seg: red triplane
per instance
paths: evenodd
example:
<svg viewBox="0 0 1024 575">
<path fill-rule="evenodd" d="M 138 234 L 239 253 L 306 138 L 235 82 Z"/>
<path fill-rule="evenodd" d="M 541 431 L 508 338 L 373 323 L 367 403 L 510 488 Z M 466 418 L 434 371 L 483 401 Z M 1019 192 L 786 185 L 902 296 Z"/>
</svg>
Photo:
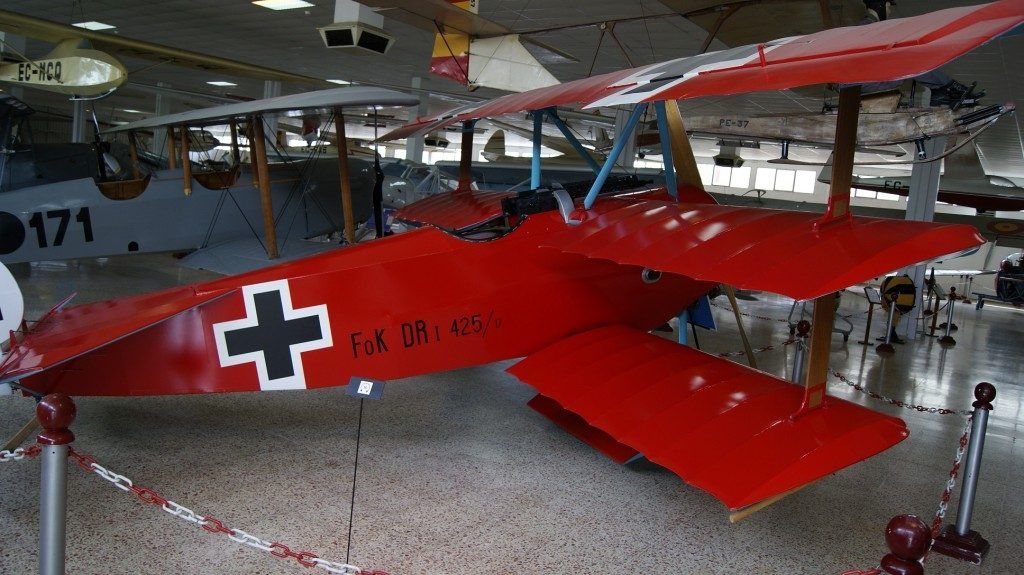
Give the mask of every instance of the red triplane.
<svg viewBox="0 0 1024 575">
<path fill-rule="evenodd" d="M 834 179 L 827 214 L 719 206 L 700 187 L 689 149 L 664 101 L 830 82 L 850 84 L 903 78 L 928 71 L 1022 23 L 1023 2 L 1005 1 L 704 54 L 505 97 L 409 125 L 388 136 L 392 139 L 462 121 L 528 110 L 557 119 L 556 105 L 634 106 L 625 141 L 648 102 L 653 102 L 664 133 L 667 188 L 601 192 L 619 149 L 613 151 L 589 191 L 535 190 L 518 194 L 462 190 L 429 198 L 400 210 L 398 218 L 420 225 L 419 229 L 246 274 L 142 296 L 57 309 L 16 340 L 0 368 L 0 378 L 36 395 L 59 391 L 73 395 L 148 395 L 321 388 L 348 384 L 351 376 L 393 379 L 526 356 L 509 370 L 540 393 L 530 404 L 619 462 L 641 453 L 736 509 L 780 496 L 896 444 L 908 435 L 903 421 L 824 394 L 833 292 L 906 265 L 983 244 L 973 227 L 854 217 L 848 213 L 849 185 L 857 111 L 857 89 L 842 91 Z M 798 299 L 819 298 L 805 388 L 647 333 L 719 283 L 782 294 Z"/>
</svg>

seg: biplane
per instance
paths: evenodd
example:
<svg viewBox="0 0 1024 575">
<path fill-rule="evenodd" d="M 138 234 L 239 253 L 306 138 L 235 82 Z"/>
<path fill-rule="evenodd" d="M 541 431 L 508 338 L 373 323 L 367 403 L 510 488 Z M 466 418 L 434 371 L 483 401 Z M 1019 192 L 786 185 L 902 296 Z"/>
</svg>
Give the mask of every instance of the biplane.
<svg viewBox="0 0 1024 575">
<path fill-rule="evenodd" d="M 302 241 L 348 228 L 370 215 L 376 178 L 373 162 L 349 157 L 344 146 L 338 149 L 340 160 L 289 156 L 269 150 L 273 140 L 264 134 L 264 116 L 302 112 L 336 117 L 335 128 L 344 134 L 342 111 L 417 104 L 414 97 L 381 88 L 347 87 L 231 104 L 136 121 L 104 132 L 109 137 L 126 136 L 127 144 L 120 145 L 120 160 L 110 158 L 110 143 L 57 145 L 64 155 L 46 153 L 53 145 L 22 142 L 6 167 L 12 176 L 4 181 L 0 202 L 0 262 L 9 263 L 169 251 L 199 251 L 187 257 L 185 264 L 224 273 L 248 270 L 280 257 L 288 259 L 336 247 L 336 243 Z M 193 150 L 208 148 L 203 127 L 229 124 L 232 138 L 228 162 L 201 162 Z M 167 156 L 147 165 L 139 142 L 144 132 L 155 138 L 167 137 Z M 241 162 L 241 147 L 249 149 L 250 164 Z M 70 161 L 76 169 L 63 166 Z"/>
<path fill-rule="evenodd" d="M 618 462 L 642 455 L 740 511 L 768 503 L 838 470 L 892 447 L 909 435 L 904 421 L 828 395 L 825 382 L 836 291 L 908 264 L 979 246 L 984 241 L 971 226 L 853 217 L 848 205 L 860 88 L 841 91 L 834 175 L 826 214 L 717 205 L 700 187 L 676 100 L 828 82 L 851 84 L 907 77 L 941 65 L 1024 22 L 1024 1 L 1003 1 L 848 29 L 838 28 L 804 36 L 668 61 L 505 97 L 414 122 L 384 136 L 390 140 L 462 121 L 468 135 L 476 118 L 532 111 L 537 126 L 559 106 L 630 106 L 630 123 L 589 186 L 578 191 L 536 188 L 520 193 L 479 192 L 466 187 L 405 206 L 397 216 L 419 228 L 335 251 L 215 281 L 111 301 L 55 309 L 9 342 L 10 351 L 0 365 L 0 379 L 33 396 L 58 391 L 76 395 L 150 395 L 308 389 L 346 385 L 354 378 L 392 379 L 522 357 L 509 371 L 540 392 L 529 404 Z M 814 301 L 810 356 L 803 387 L 648 333 L 720 283 Z M 665 144 L 667 185 L 633 190 L 605 189 L 614 159 L 647 106 L 656 109 Z M 535 154 L 532 175 L 539 182 L 542 160 Z M 462 147 L 467 184 L 472 154 Z"/>
</svg>

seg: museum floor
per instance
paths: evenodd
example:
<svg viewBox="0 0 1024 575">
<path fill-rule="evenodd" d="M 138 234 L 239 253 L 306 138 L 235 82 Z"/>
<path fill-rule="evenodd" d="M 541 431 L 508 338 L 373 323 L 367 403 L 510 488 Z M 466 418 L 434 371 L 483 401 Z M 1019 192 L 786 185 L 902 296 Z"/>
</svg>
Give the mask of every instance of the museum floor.
<svg viewBox="0 0 1024 575">
<path fill-rule="evenodd" d="M 875 567 L 885 550 L 881 532 L 891 516 L 912 512 L 932 521 L 964 422 L 962 416 L 930 414 L 888 406 L 832 380 L 830 392 L 907 420 L 911 438 L 881 455 L 826 478 L 737 524 L 729 524 L 723 504 L 654 465 L 617 466 L 525 406 L 533 391 L 504 372 L 504 363 L 390 382 L 381 401 L 366 403 L 358 474 L 351 563 L 401 574 L 611 573 L 837 575 L 846 569 Z M 75 448 L 174 501 L 260 537 L 338 561 L 345 561 L 358 401 L 332 390 L 151 398 L 79 398 Z M 976 573 L 1009 575 L 1024 572 L 1024 447 L 1016 441 L 1022 433 L 1024 311 L 990 305 L 980 312 L 965 304 L 957 309 L 957 346 L 946 351 L 929 338 L 898 347 L 896 355 L 883 361 L 872 348 L 854 343 L 863 335 L 865 299 L 848 291 L 839 313 L 854 315 L 855 332 L 848 343 L 834 337 L 832 367 L 880 393 L 925 406 L 969 408 L 975 383 L 987 379 L 999 388 L 986 445 L 973 526 L 991 541 L 992 550 L 981 568 L 936 555 L 927 562 L 928 575 Z M 222 574 L 309 573 L 291 559 L 285 562 L 195 527 L 72 467 L 69 471 L 68 573 L 217 573 Z M 78 290 L 80 303 L 213 277 L 178 268 L 169 256 L 131 257 L 14 267 L 32 319 L 69 292 Z M 0 471 L 0 574 L 36 573 L 39 468 L 37 460 L 5 464 Z M 17 396 L 0 397 L 0 437 L 9 437 L 31 416 L 33 402 Z M 714 352 L 740 349 L 730 311 L 714 307 L 721 331 L 701 334 L 702 348 Z M 748 318 L 753 346 L 779 344 L 789 337 L 786 322 Z M 785 319 L 789 300 L 763 295 L 758 302 L 740 302 L 748 313 Z M 789 346 L 757 354 L 763 370 L 785 375 L 794 350 Z"/>
</svg>

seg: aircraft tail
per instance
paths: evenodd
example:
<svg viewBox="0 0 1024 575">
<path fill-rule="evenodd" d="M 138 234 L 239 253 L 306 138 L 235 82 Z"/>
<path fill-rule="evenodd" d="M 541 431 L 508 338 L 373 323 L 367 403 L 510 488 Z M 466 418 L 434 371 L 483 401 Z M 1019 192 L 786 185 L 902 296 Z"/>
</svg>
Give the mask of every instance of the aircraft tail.
<svg viewBox="0 0 1024 575">
<path fill-rule="evenodd" d="M 9 338 L 13 338 L 15 332 L 22 328 L 24 313 L 24 302 L 22 294 L 15 279 L 7 267 L 0 263 L 0 345 L 6 347 L 12 343 Z"/>
<path fill-rule="evenodd" d="M 988 180 L 974 144 L 968 143 L 955 151 L 944 159 L 943 172 L 943 176 L 953 179 L 972 180 L 982 182 L 987 182 Z M 953 145 L 952 141 L 949 145 Z"/>
<path fill-rule="evenodd" d="M 834 151 L 829 157 L 822 169 L 819 173 L 817 180 L 822 183 L 829 184 L 831 183 L 832 176 L 832 172 L 834 156 Z"/>
<path fill-rule="evenodd" d="M 577 61 L 573 57 L 555 48 L 515 34 L 478 38 L 473 38 L 467 33 L 447 27 L 436 35 L 429 69 L 430 73 L 450 79 L 473 89 L 480 86 L 515 92 L 520 92 L 558 84 L 558 80 L 545 68 L 523 44 L 525 42 L 545 53 L 548 61 Z M 479 0 L 447 0 L 454 6 L 474 14 L 478 13 Z"/>
<path fill-rule="evenodd" d="M 506 149 L 505 134 L 504 130 L 496 130 L 488 140 L 481 154 L 486 160 L 493 161 L 498 158 L 506 155 Z"/>
</svg>

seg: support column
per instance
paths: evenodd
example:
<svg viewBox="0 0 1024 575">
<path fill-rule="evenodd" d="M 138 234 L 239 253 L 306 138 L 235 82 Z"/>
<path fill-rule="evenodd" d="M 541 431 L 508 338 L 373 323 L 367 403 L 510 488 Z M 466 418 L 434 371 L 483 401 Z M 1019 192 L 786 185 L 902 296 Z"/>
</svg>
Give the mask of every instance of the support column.
<svg viewBox="0 0 1024 575">
<path fill-rule="evenodd" d="M 240 164 L 240 153 L 238 143 L 238 130 L 237 121 L 232 120 L 230 124 L 231 151 L 231 155 L 234 165 L 237 166 Z"/>
<path fill-rule="evenodd" d="M 183 175 L 183 190 L 186 196 L 190 196 L 192 192 L 192 180 L 190 154 L 190 131 L 187 125 L 182 124 L 179 128 L 181 141 L 181 156 Z"/>
<path fill-rule="evenodd" d="M 406 159 L 413 162 L 422 163 L 424 150 L 424 135 L 420 134 L 406 139 Z M 416 109 L 416 117 L 423 117 L 427 115 L 428 111 L 428 99 L 418 92 L 422 85 L 422 78 L 418 77 L 413 77 L 411 83 L 412 89 L 417 90 L 416 94 L 419 99 L 419 103 Z"/>
<path fill-rule="evenodd" d="M 167 126 L 165 139 L 167 154 L 168 169 L 173 170 L 177 168 L 177 159 L 178 161 L 177 147 L 175 141 L 175 131 L 173 126 Z M 154 140 L 159 138 L 154 132 Z"/>
<path fill-rule="evenodd" d="M 933 221 L 939 186 L 941 161 L 913 164 L 907 204 L 906 221 Z M 917 322 L 923 315 L 924 282 L 927 264 L 920 264 L 901 270 L 911 278 L 917 291 L 917 303 L 912 317 L 906 317 L 897 330 L 901 336 L 912 340 L 917 338 Z M 924 145 L 927 157 L 935 157 L 945 151 L 946 137 L 942 136 L 925 141 Z"/>
<path fill-rule="evenodd" d="M 263 99 L 277 97 L 281 95 L 281 89 L 282 85 L 280 81 L 264 80 Z M 267 137 L 272 138 L 276 140 L 278 122 L 276 116 L 272 115 L 264 119 L 266 134 Z"/>
<path fill-rule="evenodd" d="M 476 120 L 467 120 L 463 124 L 459 178 L 458 190 L 469 190 L 472 182 L 472 170 L 473 146 Z"/>
<path fill-rule="evenodd" d="M 624 141 L 619 158 L 619 165 L 625 168 L 629 168 L 633 167 L 636 154 L 636 140 L 632 129 L 629 129 L 628 124 L 631 111 L 627 109 L 616 109 L 614 135 L 616 142 L 620 141 Z"/>
<path fill-rule="evenodd" d="M 263 118 L 259 115 L 250 117 L 250 124 L 252 128 L 252 138 L 250 142 L 251 155 L 254 168 L 254 172 L 258 174 L 258 185 L 260 192 L 265 236 L 265 246 L 269 259 L 277 259 L 279 255 L 277 243 L 269 178 L 269 174 Z"/>
<path fill-rule="evenodd" d="M 342 108 L 335 108 L 335 125 L 338 154 L 341 198 L 344 222 L 344 235 L 346 243 L 355 244 L 355 226 L 352 199 L 345 124 Z"/>
<path fill-rule="evenodd" d="M 84 143 L 88 142 L 87 131 L 86 106 L 86 102 L 82 100 L 77 100 L 73 102 L 73 109 L 71 131 L 71 139 L 72 143 Z"/>
<path fill-rule="evenodd" d="M 540 110 L 534 110 L 533 115 L 532 154 L 531 161 L 531 189 L 536 189 L 540 187 L 541 179 L 541 148 L 543 122 L 543 112 Z"/>
<path fill-rule="evenodd" d="M 170 115 L 170 99 L 158 90 L 155 95 L 154 110 L 154 117 Z M 167 147 L 166 139 L 162 138 L 154 130 L 151 146 L 151 151 L 158 157 L 162 156 L 166 153 Z M 163 82 L 157 82 L 157 86 L 162 88 L 171 86 Z"/>
</svg>

